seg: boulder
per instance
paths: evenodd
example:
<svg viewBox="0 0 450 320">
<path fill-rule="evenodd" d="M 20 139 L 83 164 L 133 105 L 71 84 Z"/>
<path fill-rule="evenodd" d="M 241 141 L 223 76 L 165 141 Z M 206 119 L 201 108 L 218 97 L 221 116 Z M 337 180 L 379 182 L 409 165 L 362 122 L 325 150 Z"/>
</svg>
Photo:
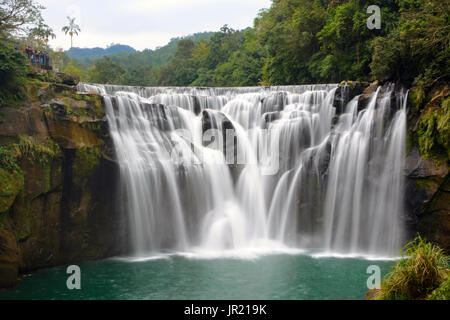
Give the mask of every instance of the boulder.
<svg viewBox="0 0 450 320">
<path fill-rule="evenodd" d="M 405 176 L 405 198 L 406 220 L 408 224 L 410 236 L 414 236 L 415 232 L 420 232 L 424 237 L 439 244 L 442 248 L 448 252 L 450 251 L 450 181 L 449 168 L 444 162 L 440 162 L 430 159 L 424 159 L 420 154 L 416 147 L 413 147 L 406 159 Z"/>
<path fill-rule="evenodd" d="M 56 76 L 60 78 L 62 83 L 66 85 L 73 86 L 77 86 L 80 81 L 79 77 L 74 76 L 67 74 L 59 72 L 58 73 L 57 71 Z"/>
</svg>

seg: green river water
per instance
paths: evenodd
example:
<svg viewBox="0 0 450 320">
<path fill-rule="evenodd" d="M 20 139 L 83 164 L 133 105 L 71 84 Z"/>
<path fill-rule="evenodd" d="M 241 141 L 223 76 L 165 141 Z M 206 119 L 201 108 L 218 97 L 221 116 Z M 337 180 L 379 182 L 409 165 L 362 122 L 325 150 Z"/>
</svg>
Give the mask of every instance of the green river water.
<svg viewBox="0 0 450 320">
<path fill-rule="evenodd" d="M 383 277 L 389 271 L 389 267 L 395 262 L 383 260 L 367 260 L 360 258 L 315 257 L 303 254 L 272 254 L 249 258 L 200 258 L 178 255 L 168 255 L 163 257 L 138 260 L 134 259 L 120 258 L 89 262 L 79 264 L 81 271 L 81 290 L 67 290 L 66 281 L 69 276 L 66 272 L 66 267 L 62 267 L 43 270 L 31 274 L 19 282 L 18 286 L 13 289 L 0 292 L 0 299 L 133 299 L 199 299 L 212 300 L 216 299 L 239 300 L 280 299 L 286 300 L 321 299 L 364 299 L 367 290 L 367 268 L 372 265 L 380 266 Z"/>
</svg>

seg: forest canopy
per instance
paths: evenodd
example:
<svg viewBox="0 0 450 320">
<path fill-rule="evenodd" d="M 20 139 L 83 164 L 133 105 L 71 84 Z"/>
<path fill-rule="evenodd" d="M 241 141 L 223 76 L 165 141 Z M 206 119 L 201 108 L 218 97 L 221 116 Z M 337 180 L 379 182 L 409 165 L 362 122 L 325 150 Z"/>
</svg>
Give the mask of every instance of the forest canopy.
<svg viewBox="0 0 450 320">
<path fill-rule="evenodd" d="M 415 0 L 274 0 L 270 8 L 262 10 L 255 19 L 253 29 L 235 30 L 226 25 L 206 39 L 184 39 L 177 42 L 177 47 L 172 57 L 162 64 L 130 66 L 137 53 L 123 54 L 110 58 L 127 70 L 123 74 L 108 80 L 118 84 L 141 85 L 212 86 L 234 86 L 277 85 L 339 82 L 343 80 L 394 80 L 412 84 L 430 85 L 435 81 L 449 76 L 450 46 L 449 0 L 435 0 L 431 1 Z M 381 29 L 371 29 L 367 27 L 368 14 L 367 9 L 372 4 L 381 8 Z M 96 62 L 86 76 L 86 81 L 95 81 Z"/>
<path fill-rule="evenodd" d="M 76 59 L 70 58 L 62 51 L 51 52 L 55 67 L 61 71 L 79 76 L 83 81 L 140 86 L 242 86 L 320 83 L 334 83 L 346 80 L 358 80 L 363 81 L 378 80 L 401 81 L 408 85 L 432 86 L 434 82 L 444 80 L 449 76 L 450 46 L 450 27 L 449 18 L 450 0 L 273 0 L 271 8 L 261 10 L 254 20 L 253 27 L 245 30 L 236 30 L 225 24 L 218 32 L 206 32 L 174 39 L 165 47 L 139 52 L 123 52 L 105 57 Z M 381 29 L 369 29 L 366 22 L 370 16 L 366 8 L 376 4 L 381 10 Z M 37 6 L 30 0 L 8 0 L 23 5 L 30 4 L 27 20 L 35 23 L 42 20 Z M 9 13 L 4 6 L 0 11 L 0 32 L 7 32 L 8 25 L 3 20 Z"/>
</svg>

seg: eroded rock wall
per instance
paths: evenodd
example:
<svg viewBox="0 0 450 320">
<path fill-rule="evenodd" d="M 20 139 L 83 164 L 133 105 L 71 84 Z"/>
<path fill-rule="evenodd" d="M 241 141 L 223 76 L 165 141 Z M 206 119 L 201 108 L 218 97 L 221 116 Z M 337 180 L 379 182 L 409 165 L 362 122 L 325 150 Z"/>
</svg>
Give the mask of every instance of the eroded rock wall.
<svg viewBox="0 0 450 320">
<path fill-rule="evenodd" d="M 121 213 L 118 188 L 119 168 L 114 159 L 114 153 L 102 105 L 102 98 L 98 94 L 77 92 L 75 87 L 56 82 L 44 82 L 30 78 L 27 82 L 28 99 L 16 108 L 0 107 L 0 288 L 14 285 L 20 273 L 42 268 L 113 256 L 125 252 L 126 239 L 122 238 L 125 222 Z"/>
</svg>

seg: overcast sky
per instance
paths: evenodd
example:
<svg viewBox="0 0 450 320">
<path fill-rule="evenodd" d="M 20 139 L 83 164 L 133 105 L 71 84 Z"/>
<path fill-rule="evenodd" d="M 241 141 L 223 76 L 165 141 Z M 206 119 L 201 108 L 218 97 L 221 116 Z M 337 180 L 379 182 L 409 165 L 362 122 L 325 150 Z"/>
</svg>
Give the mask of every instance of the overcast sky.
<svg viewBox="0 0 450 320">
<path fill-rule="evenodd" d="M 253 25 L 253 21 L 259 10 L 270 6 L 272 0 L 71 0 L 36 0 L 47 8 L 43 12 L 44 20 L 55 31 L 56 39 L 50 41 L 51 47 L 70 49 L 70 38 L 60 30 L 66 24 L 68 15 L 75 18 L 82 31 L 78 37 L 74 37 L 74 46 L 81 47 L 105 47 L 113 43 L 127 44 L 138 50 L 150 49 L 167 44 L 171 38 L 204 31 L 218 31 L 225 23 L 235 29 L 242 29 Z"/>
</svg>

